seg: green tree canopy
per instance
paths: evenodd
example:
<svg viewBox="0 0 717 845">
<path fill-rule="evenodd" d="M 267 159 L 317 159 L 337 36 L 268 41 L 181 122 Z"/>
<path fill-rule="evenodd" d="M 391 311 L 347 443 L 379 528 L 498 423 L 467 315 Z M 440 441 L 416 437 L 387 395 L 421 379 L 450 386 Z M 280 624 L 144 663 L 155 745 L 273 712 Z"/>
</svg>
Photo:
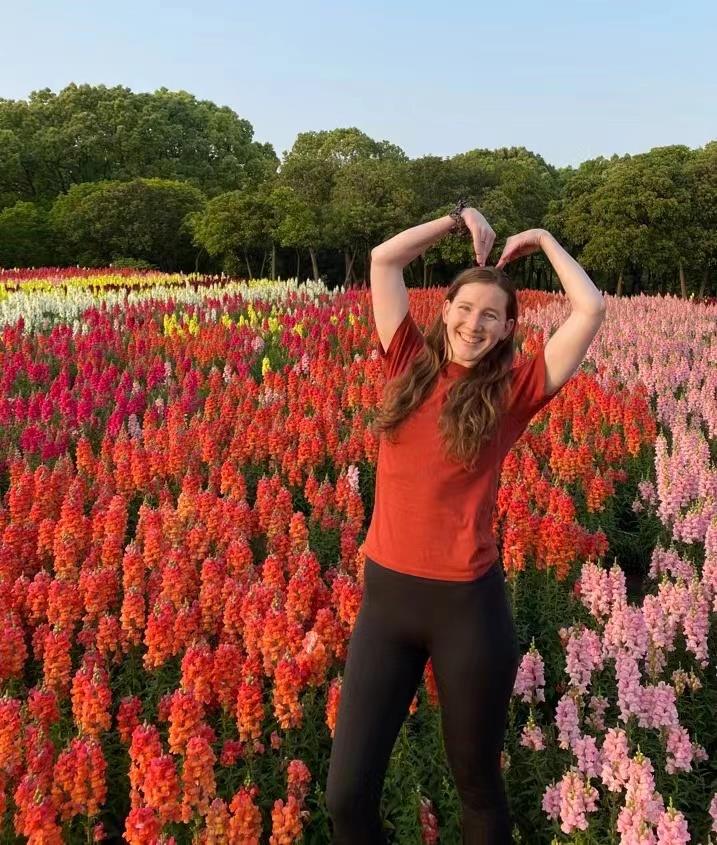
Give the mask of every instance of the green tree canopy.
<svg viewBox="0 0 717 845">
<path fill-rule="evenodd" d="M 19 202 L 0 211 L 0 267 L 8 268 L 12 267 L 45 266 L 55 262 L 55 245 L 46 210 L 32 202 Z"/>
<path fill-rule="evenodd" d="M 275 173 L 279 161 L 270 145 L 253 142 L 253 126 L 230 109 L 197 98 L 184 91 L 173 92 L 163 88 L 153 93 L 133 93 L 129 88 L 70 84 L 57 94 L 47 89 L 33 92 L 26 102 L 0 99 L 0 207 L 21 200 L 51 199 L 78 183 L 151 177 L 188 181 L 210 196 L 259 183 Z"/>
<path fill-rule="evenodd" d="M 52 226 L 65 245 L 67 260 L 84 264 L 108 263 L 119 258 L 139 259 L 166 270 L 173 270 L 187 265 L 193 257 L 190 234 L 185 224 L 188 215 L 201 209 L 205 201 L 201 191 L 187 183 L 160 179 L 137 179 L 127 182 L 104 182 L 76 185 L 55 201 L 50 216 Z"/>
<path fill-rule="evenodd" d="M 248 252 L 256 247 L 267 248 L 271 243 L 273 228 L 273 209 L 264 193 L 235 191 L 219 195 L 208 202 L 203 210 L 190 215 L 189 222 L 195 244 L 205 249 L 209 255 L 221 257 L 226 271 L 237 272 L 239 255 L 243 256 L 250 278 L 253 274 Z"/>
</svg>

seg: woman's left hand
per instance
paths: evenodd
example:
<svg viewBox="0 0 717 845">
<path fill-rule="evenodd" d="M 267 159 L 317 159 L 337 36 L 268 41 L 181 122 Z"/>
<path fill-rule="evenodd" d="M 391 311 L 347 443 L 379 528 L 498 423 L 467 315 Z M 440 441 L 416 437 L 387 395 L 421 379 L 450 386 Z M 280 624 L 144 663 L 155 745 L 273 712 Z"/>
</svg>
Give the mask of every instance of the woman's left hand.
<svg viewBox="0 0 717 845">
<path fill-rule="evenodd" d="M 541 249 L 541 237 L 548 234 L 546 230 L 537 228 L 524 231 L 515 235 L 509 236 L 500 258 L 495 266 L 500 269 L 508 263 L 537 251 Z"/>
</svg>

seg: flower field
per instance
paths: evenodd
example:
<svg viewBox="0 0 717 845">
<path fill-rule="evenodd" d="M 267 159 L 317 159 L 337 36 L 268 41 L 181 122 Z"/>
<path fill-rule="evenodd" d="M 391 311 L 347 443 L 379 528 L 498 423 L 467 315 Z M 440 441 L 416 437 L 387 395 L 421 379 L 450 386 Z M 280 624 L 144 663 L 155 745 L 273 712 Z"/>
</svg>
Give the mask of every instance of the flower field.
<svg viewBox="0 0 717 845">
<path fill-rule="evenodd" d="M 331 834 L 323 793 L 348 641 L 361 602 L 364 537 L 372 509 L 378 441 L 369 426 L 385 385 L 367 290 L 327 290 L 322 284 L 108 271 L 45 270 L 0 275 L 0 843 L 121 842 L 138 843 L 329 843 Z M 523 655 L 515 687 L 503 760 L 517 843 L 717 843 L 717 306 L 667 297 L 606 298 L 609 313 L 579 373 L 536 418 L 505 460 L 494 520 Z M 459 803 L 441 745 L 439 696 L 429 664 L 389 763 L 382 809 L 392 843 L 460 843 Z M 520 291 L 519 354 L 530 356 L 568 314 L 564 296 Z M 423 328 L 442 302 L 442 289 L 410 290 L 413 318 Z"/>
</svg>

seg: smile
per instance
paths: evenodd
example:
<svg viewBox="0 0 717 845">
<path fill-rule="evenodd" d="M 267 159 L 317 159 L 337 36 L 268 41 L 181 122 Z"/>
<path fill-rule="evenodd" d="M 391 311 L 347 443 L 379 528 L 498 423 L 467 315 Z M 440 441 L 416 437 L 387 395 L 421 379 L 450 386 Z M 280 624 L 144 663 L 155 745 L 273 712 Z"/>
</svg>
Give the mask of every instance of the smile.
<svg viewBox="0 0 717 845">
<path fill-rule="evenodd" d="M 477 338 L 473 340 L 471 340 L 466 337 L 459 332 L 458 334 L 461 339 L 466 343 L 470 345 L 477 345 L 481 342 L 481 338 Z"/>
</svg>

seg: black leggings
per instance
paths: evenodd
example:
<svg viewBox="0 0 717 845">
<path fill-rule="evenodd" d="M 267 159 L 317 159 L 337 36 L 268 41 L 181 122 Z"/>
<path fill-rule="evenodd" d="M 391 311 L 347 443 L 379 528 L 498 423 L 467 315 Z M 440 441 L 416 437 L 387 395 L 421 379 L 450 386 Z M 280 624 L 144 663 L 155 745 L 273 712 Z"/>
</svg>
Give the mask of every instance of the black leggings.
<svg viewBox="0 0 717 845">
<path fill-rule="evenodd" d="M 385 774 L 393 747 L 430 655 L 439 694 L 444 745 L 462 805 L 464 845 L 503 845 L 511 842 L 511 825 L 500 763 L 508 708 L 519 661 L 519 650 L 502 568 L 498 560 L 486 574 L 471 582 L 444 581 L 404 575 L 366 558 L 363 600 L 349 644 L 327 781 L 326 802 L 333 825 L 333 845 L 376 845 L 387 842 L 380 819 L 380 802 Z"/>
</svg>

